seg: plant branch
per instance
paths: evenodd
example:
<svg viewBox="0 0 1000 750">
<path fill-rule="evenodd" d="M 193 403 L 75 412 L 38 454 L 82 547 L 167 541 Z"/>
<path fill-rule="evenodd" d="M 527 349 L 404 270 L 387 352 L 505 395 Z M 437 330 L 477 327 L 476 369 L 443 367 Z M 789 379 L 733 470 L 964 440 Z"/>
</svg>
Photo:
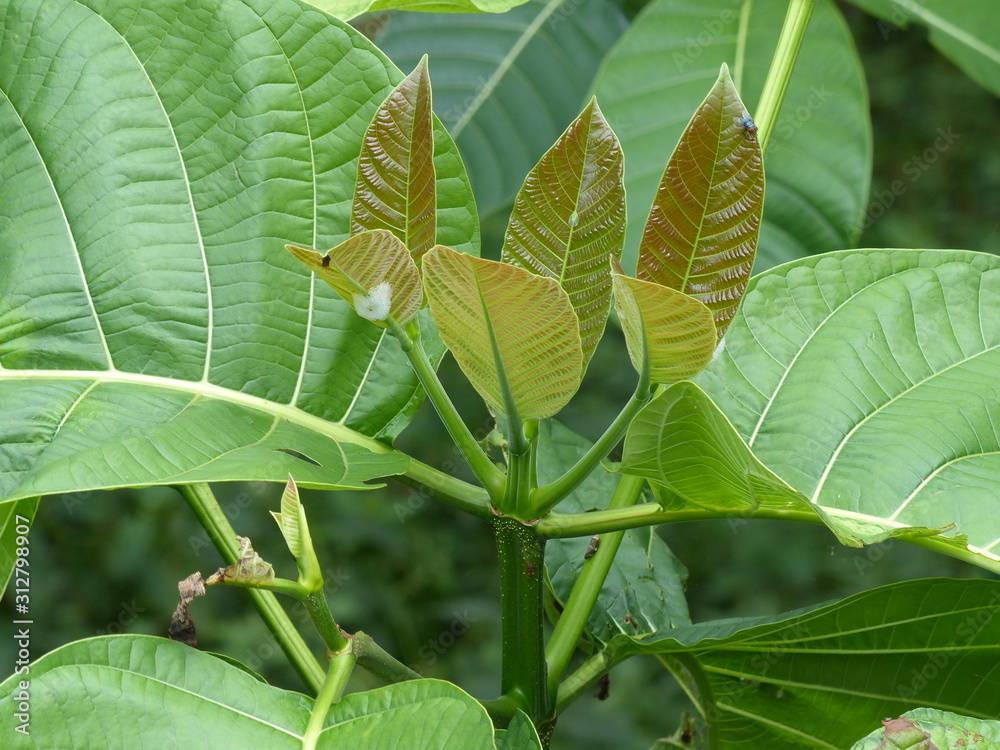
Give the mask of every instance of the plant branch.
<svg viewBox="0 0 1000 750">
<path fill-rule="evenodd" d="M 329 666 L 324 682 L 316 699 L 303 737 L 302 750 L 315 750 L 331 706 L 340 700 L 341 695 L 355 663 L 355 657 L 349 642 L 341 652 L 331 655 Z"/>
<path fill-rule="evenodd" d="M 396 479 L 425 492 L 429 496 L 433 496 L 448 504 L 481 518 L 488 519 L 492 517 L 489 493 L 483 488 L 466 482 L 436 469 L 411 457 L 409 466 L 404 474 Z"/>
<path fill-rule="evenodd" d="M 757 135 L 762 152 L 765 152 L 776 122 L 777 118 L 816 0 L 790 0 L 782 30 L 754 118 L 758 129 Z"/>
<path fill-rule="evenodd" d="M 322 591 L 316 591 L 305 598 L 303 602 L 313 622 L 331 655 L 339 653 L 351 645 L 350 638 L 344 634 L 335 621 L 329 608 L 328 603 Z"/>
<path fill-rule="evenodd" d="M 313 693 L 319 692 L 325 676 L 321 666 L 304 641 L 273 593 L 264 590 L 248 588 L 247 592 L 254 606 L 297 672 Z M 176 488 L 186 500 L 227 565 L 236 564 L 239 559 L 235 532 L 223 512 L 209 486 L 203 483 L 188 485 L 181 485 Z"/>
<path fill-rule="evenodd" d="M 574 585 L 565 607 L 561 614 L 546 648 L 546 655 L 549 692 L 555 696 L 559 683 L 574 652 L 599 595 L 624 535 L 624 531 L 616 531 L 604 535 L 596 552 L 589 560 L 585 560 L 579 577 Z M 610 503 L 612 509 L 628 507 L 636 504 L 645 482 L 644 478 L 627 475 L 622 475 Z"/>
<path fill-rule="evenodd" d="M 446 428 L 479 480 L 481 481 L 492 499 L 499 500 L 505 483 L 503 472 L 495 466 L 473 436 L 452 403 L 429 360 L 418 337 L 406 352 L 421 384 Z"/>
<path fill-rule="evenodd" d="M 631 507 L 583 513 L 565 514 L 552 512 L 535 526 L 536 532 L 543 536 L 553 538 L 575 537 L 661 524 L 701 520 L 736 519 L 740 520 L 753 519 L 786 520 L 822 524 L 822 519 L 816 514 L 806 510 L 784 510 L 759 508 L 751 512 L 741 511 L 723 511 L 698 508 L 664 511 L 655 503 L 645 503 Z"/>
<path fill-rule="evenodd" d="M 584 690 L 608 671 L 617 663 L 608 656 L 605 651 L 601 651 L 588 659 L 560 685 L 556 702 L 557 711 L 561 712 L 581 695 Z"/>
<path fill-rule="evenodd" d="M 380 647 L 371 636 L 360 630 L 351 637 L 357 664 L 372 674 L 391 684 L 417 679 L 423 679 L 421 675 L 408 667 Z"/>
<path fill-rule="evenodd" d="M 551 483 L 537 488 L 532 492 L 532 507 L 537 510 L 536 517 L 544 515 L 581 484 L 618 443 L 622 438 L 635 416 L 648 401 L 650 396 L 650 386 L 648 378 L 641 378 L 636 390 L 632 397 L 605 432 L 577 462 L 574 466 L 559 478 Z"/>
</svg>

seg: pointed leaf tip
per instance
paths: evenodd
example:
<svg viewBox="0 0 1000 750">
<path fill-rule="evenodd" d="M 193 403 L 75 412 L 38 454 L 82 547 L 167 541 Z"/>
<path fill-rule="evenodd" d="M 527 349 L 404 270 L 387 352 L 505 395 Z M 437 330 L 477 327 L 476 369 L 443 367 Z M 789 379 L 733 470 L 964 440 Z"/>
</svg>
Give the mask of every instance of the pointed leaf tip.
<svg viewBox="0 0 1000 750">
<path fill-rule="evenodd" d="M 615 134 L 601 112 L 594 96 L 586 107 L 530 172 L 516 198 L 504 242 L 502 260 L 555 280 L 566 290 L 579 323 L 585 369 L 603 333 L 611 305 L 611 281 L 607 259 L 621 256 L 625 231 L 624 163 L 621 147 Z"/>
<path fill-rule="evenodd" d="M 392 232 L 418 261 L 434 244 L 436 237 L 436 194 L 431 87 L 428 71 L 428 58 L 425 54 L 412 72 L 400 83 L 379 108 L 365 135 L 359 159 L 351 222 L 351 233 L 356 234 L 367 230 L 384 229 Z"/>
<path fill-rule="evenodd" d="M 713 311 L 719 339 L 724 335 L 739 306 L 753 267 L 763 208 L 764 185 L 762 155 L 753 125 L 729 75 L 728 67 L 723 63 L 718 79 L 683 134 L 663 174 L 640 244 L 636 278 L 654 282 L 695 296 Z"/>
</svg>

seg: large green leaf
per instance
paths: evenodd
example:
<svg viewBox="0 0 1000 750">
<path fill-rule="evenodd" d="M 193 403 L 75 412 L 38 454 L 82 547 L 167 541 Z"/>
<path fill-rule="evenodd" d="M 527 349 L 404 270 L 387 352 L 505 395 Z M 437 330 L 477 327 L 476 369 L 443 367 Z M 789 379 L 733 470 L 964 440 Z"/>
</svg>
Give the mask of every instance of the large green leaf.
<svg viewBox="0 0 1000 750">
<path fill-rule="evenodd" d="M 580 115 L 530 172 L 517 196 L 504 241 L 502 260 L 555 279 L 567 292 L 579 322 L 585 369 L 603 334 L 610 309 L 612 289 L 610 259 L 621 255 L 625 229 L 625 196 L 623 184 L 623 157 L 619 143 L 593 99 Z"/>
<path fill-rule="evenodd" d="M 950 0 L 850 0 L 855 4 L 889 22 L 880 26 L 884 38 L 890 38 L 894 26 L 905 27 L 912 23 L 924 25 L 928 29 L 931 43 L 980 85 L 1000 96 L 1000 16 L 993 2 L 954 2 Z"/>
<path fill-rule="evenodd" d="M 971 747 L 980 750 L 1000 750 L 1000 721 L 991 721 L 962 716 L 947 711 L 919 708 L 908 712 L 895 719 L 883 719 L 883 726 L 852 746 L 851 750 L 892 750 L 896 748 L 910 748 L 918 750 L 964 750 Z"/>
<path fill-rule="evenodd" d="M 712 397 L 759 460 L 841 528 L 864 539 L 866 529 L 940 528 L 954 524 L 954 531 L 967 536 L 971 550 L 994 561 L 1000 560 L 1000 518 L 995 511 L 1000 465 L 1000 258 L 965 251 L 861 250 L 802 259 L 756 277 L 715 361 L 695 379 Z"/>
<path fill-rule="evenodd" d="M 715 84 L 688 124 L 664 171 L 640 242 L 636 277 L 692 295 L 712 310 L 719 339 L 723 336 L 738 307 L 753 267 L 763 207 L 764 185 L 761 149 L 743 104 L 724 63 Z"/>
<path fill-rule="evenodd" d="M 626 531 L 587 624 L 587 631 L 597 642 L 604 643 L 617 633 L 646 634 L 663 633 L 671 628 L 690 623 L 684 588 L 688 573 L 683 565 L 671 552 L 664 541 L 650 528 Z M 576 463 L 590 446 L 590 442 L 553 420 L 540 423 L 537 467 L 539 483 L 552 482 Z M 582 569 L 591 538 L 549 539 L 546 544 L 546 570 L 556 599 L 565 603 Z M 598 469 L 558 506 L 559 512 L 576 513 L 607 508 L 618 481 L 614 475 Z"/>
<path fill-rule="evenodd" d="M 955 711 L 979 718 L 1000 716 L 1000 620 L 995 615 L 1000 596 L 1000 581 L 931 579 L 894 584 L 855 595 L 836 603 L 773 618 L 744 618 L 684 626 L 656 639 L 634 639 L 621 634 L 610 642 L 606 652 L 613 662 L 634 654 L 691 654 L 698 660 L 694 668 L 706 677 L 700 699 L 702 714 L 717 722 L 724 748 L 765 747 L 776 750 L 806 747 L 833 750 L 846 747 L 878 725 L 881 719 L 917 706 Z"/>
<path fill-rule="evenodd" d="M 593 88 L 606 115 L 620 138 L 625 152 L 629 221 L 625 268 L 631 268 L 646 214 L 655 195 L 662 168 L 694 111 L 717 76 L 720 64 L 728 61 L 739 91 L 752 115 L 769 68 L 788 3 L 784 0 L 755 0 L 745 30 L 741 25 L 742 0 L 655 0 L 642 11 L 602 65 Z M 853 243 L 867 206 L 872 150 L 865 76 L 844 20 L 829 0 L 820 0 L 816 5 L 766 157 L 767 189 L 758 255 L 758 269 L 812 253 L 841 249 Z"/>
<path fill-rule="evenodd" d="M 527 0 L 309 0 L 311 4 L 339 18 L 348 20 L 368 11 L 402 10 L 413 11 L 459 13 L 502 13 L 518 5 L 522 4 Z"/>
<path fill-rule="evenodd" d="M 225 747 L 299 749 L 314 704 L 310 698 L 261 683 L 254 676 L 215 657 L 168 640 L 143 636 L 111 636 L 75 642 L 50 653 L 30 665 L 30 734 L 22 737 L 14 733 L 19 725 L 17 693 L 20 676 L 15 674 L 0 685 L 0 728 L 5 738 L 18 738 L 17 748 L 105 748 L 109 750 L 132 750 L 139 747 L 190 748 L 194 750 Z M 459 750 L 493 747 L 493 726 L 484 710 L 474 699 L 450 683 L 434 680 L 416 680 L 348 696 L 331 707 L 316 747 L 321 748 L 364 748 L 368 750 L 395 750 L 402 747 Z"/>
<path fill-rule="evenodd" d="M 378 46 L 402 68 L 410 70 L 425 53 L 429 54 L 434 81 L 435 110 L 456 140 L 467 165 L 481 215 L 486 219 L 506 212 L 529 171 L 586 103 L 586 94 L 602 58 L 621 33 L 626 24 L 617 3 L 607 0 L 533 0 L 500 16 L 403 14 L 393 16 L 377 39 Z"/>
<path fill-rule="evenodd" d="M 0 5 L 0 300 L 0 419 L 4 423 L 0 497 L 14 498 L 74 489 L 245 478 L 284 480 L 290 471 L 305 485 L 348 485 L 406 468 L 399 460 L 374 458 L 368 449 L 386 450 L 365 436 L 390 438 L 405 424 L 421 399 L 414 374 L 391 337 L 363 320 L 281 248 L 287 242 L 330 248 L 347 236 L 360 142 L 368 123 L 401 74 L 356 31 L 294 0 L 230 0 L 194 5 L 184 2 L 9 0 Z M 473 252 L 478 235 L 471 193 L 455 145 L 437 125 L 438 238 Z"/>
<path fill-rule="evenodd" d="M 513 419 L 512 408 L 523 419 L 538 419 L 554 415 L 567 403 L 579 387 L 582 377 L 582 353 L 578 323 L 567 294 L 554 279 L 533 274 L 516 266 L 472 257 L 438 245 L 423 258 L 424 288 L 435 324 L 466 376 L 496 415 Z"/>
</svg>

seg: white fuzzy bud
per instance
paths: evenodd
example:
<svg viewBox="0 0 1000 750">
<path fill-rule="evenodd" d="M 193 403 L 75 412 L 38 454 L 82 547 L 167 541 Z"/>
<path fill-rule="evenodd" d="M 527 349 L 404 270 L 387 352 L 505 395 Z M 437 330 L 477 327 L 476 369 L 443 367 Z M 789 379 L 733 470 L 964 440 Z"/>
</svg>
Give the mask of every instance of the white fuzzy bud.
<svg viewBox="0 0 1000 750">
<path fill-rule="evenodd" d="M 391 309 L 391 298 L 392 288 L 388 281 L 382 281 L 370 290 L 368 295 L 353 294 L 354 308 L 359 315 L 369 321 L 383 321 L 388 317 Z"/>
</svg>

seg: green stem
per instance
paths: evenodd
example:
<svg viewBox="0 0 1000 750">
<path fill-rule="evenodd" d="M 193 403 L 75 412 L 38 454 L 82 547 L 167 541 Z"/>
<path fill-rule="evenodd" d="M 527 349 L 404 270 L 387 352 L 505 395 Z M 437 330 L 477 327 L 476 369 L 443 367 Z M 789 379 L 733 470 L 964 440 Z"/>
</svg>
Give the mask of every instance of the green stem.
<svg viewBox="0 0 1000 750">
<path fill-rule="evenodd" d="M 503 472 L 495 466 L 472 435 L 448 396 L 424 350 L 421 342 L 418 338 L 413 343 L 407 354 L 420 382 L 427 394 L 444 425 L 476 475 L 483 484 L 492 499 L 499 500 L 505 483 Z"/>
<path fill-rule="evenodd" d="M 763 153 L 765 152 L 776 122 L 808 24 L 816 0 L 790 0 L 782 30 L 754 118 L 758 129 L 757 136 Z"/>
<path fill-rule="evenodd" d="M 446 503 L 484 519 L 492 518 L 489 493 L 481 487 L 470 484 L 438 470 L 426 464 L 411 458 L 410 463 L 404 475 L 397 477 L 400 481 L 415 487 L 428 490 L 428 494 L 436 497 Z"/>
<path fill-rule="evenodd" d="M 316 699 L 303 737 L 302 750 L 315 750 L 322 732 L 331 705 L 339 701 L 347 681 L 353 669 L 355 658 L 349 641 L 344 650 L 331 656 L 327 673 L 321 689 Z"/>
<path fill-rule="evenodd" d="M 321 590 L 309 595 L 303 602 L 314 624 L 322 638 L 328 650 L 332 654 L 339 653 L 351 645 L 350 638 L 344 634 L 333 618 L 327 600 Z"/>
<path fill-rule="evenodd" d="M 594 682 L 613 667 L 616 663 L 603 650 L 588 659 L 559 686 L 558 697 L 556 703 L 557 711 L 561 712 L 574 701 Z"/>
<path fill-rule="evenodd" d="M 565 514 L 553 512 L 536 524 L 535 529 L 538 534 L 551 538 L 575 537 L 639 527 L 688 521 L 732 519 L 742 521 L 748 519 L 788 520 L 822 524 L 822 519 L 816 514 L 807 510 L 786 510 L 759 508 L 753 512 L 737 511 L 729 512 L 699 508 L 691 508 L 673 511 L 663 511 L 657 503 L 645 503 L 631 507 L 583 513 Z"/>
<path fill-rule="evenodd" d="M 551 483 L 537 488 L 532 492 L 532 507 L 536 509 L 536 518 L 544 515 L 581 484 L 618 443 L 622 438 L 635 416 L 648 401 L 650 396 L 649 379 L 643 378 L 632 397 L 605 432 L 577 462 L 574 466 L 558 479 Z"/>
<path fill-rule="evenodd" d="M 297 672 L 312 692 L 319 692 L 325 676 L 321 666 L 304 641 L 273 593 L 257 589 L 246 589 L 252 603 Z M 177 487 L 206 531 L 226 564 L 235 564 L 238 560 L 238 545 L 235 538 L 236 534 L 207 484 L 199 483 Z"/>
<path fill-rule="evenodd" d="M 749 23 L 753 7 L 753 0 L 744 0 L 741 10 L 736 40 L 736 49 L 734 58 L 733 73 L 733 80 L 734 84 L 738 90 L 742 90 L 742 83 L 745 60 L 746 60 L 746 46 L 749 29 Z"/>
<path fill-rule="evenodd" d="M 512 518 L 498 517 L 493 522 L 496 535 L 500 561 L 502 636 L 502 669 L 501 692 L 515 700 L 536 725 L 551 720 L 554 713 L 546 682 L 543 634 L 543 615 L 544 539 L 539 538 L 531 528 Z"/>
<path fill-rule="evenodd" d="M 360 630 L 352 636 L 354 651 L 357 660 L 357 664 L 372 674 L 390 684 L 423 678 L 420 674 L 403 664 L 379 646 L 372 637 Z"/>
<path fill-rule="evenodd" d="M 560 681 L 573 654 L 606 579 L 624 534 L 623 530 L 602 535 L 597 551 L 589 560 L 585 560 L 580 575 L 575 584 L 546 648 L 549 693 L 556 695 Z M 633 506 L 638 499 L 645 482 L 645 478 L 623 475 L 609 504 L 612 509 Z"/>
</svg>

